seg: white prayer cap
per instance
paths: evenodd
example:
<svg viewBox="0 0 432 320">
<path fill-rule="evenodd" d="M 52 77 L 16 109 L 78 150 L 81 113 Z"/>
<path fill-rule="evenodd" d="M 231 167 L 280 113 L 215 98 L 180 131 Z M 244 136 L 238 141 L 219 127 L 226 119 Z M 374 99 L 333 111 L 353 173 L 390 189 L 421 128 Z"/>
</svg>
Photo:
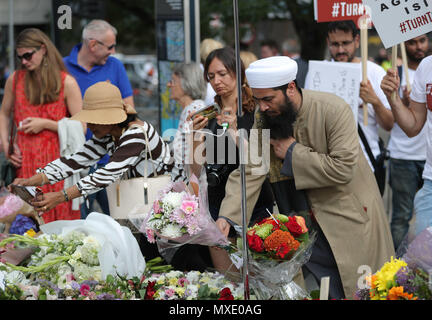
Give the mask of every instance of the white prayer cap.
<svg viewBox="0 0 432 320">
<path fill-rule="evenodd" d="M 274 56 L 258 60 L 250 64 L 246 71 L 246 76 L 248 83 L 251 88 L 275 88 L 286 84 L 296 79 L 296 76 L 298 68 L 297 63 L 292 59 L 286 56 Z"/>
</svg>

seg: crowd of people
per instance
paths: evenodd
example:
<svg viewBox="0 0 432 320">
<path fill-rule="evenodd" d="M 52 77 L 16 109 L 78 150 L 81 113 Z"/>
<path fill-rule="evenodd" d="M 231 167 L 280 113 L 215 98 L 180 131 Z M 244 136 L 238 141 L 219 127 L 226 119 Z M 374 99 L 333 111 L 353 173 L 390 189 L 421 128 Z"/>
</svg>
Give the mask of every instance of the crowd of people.
<svg viewBox="0 0 432 320">
<path fill-rule="evenodd" d="M 374 272 L 393 256 L 407 235 L 413 216 L 417 233 L 432 225 L 432 210 L 429 199 L 432 188 L 432 149 L 430 137 L 432 101 L 430 80 L 432 68 L 428 36 L 423 35 L 405 42 L 408 61 L 408 73 L 402 68 L 390 68 L 386 71 L 376 63 L 367 61 L 367 81 L 361 81 L 360 99 L 367 109 L 368 121 L 364 126 L 362 104 L 359 109 L 357 124 L 348 103 L 335 95 L 306 89 L 307 63 L 298 55 L 280 54 L 277 43 L 270 41 L 261 43 L 260 60 L 251 52 L 241 51 L 241 84 L 237 83 L 235 50 L 213 39 L 205 39 L 201 45 L 201 63 L 178 63 L 167 84 L 171 96 L 182 108 L 178 130 L 172 143 L 165 141 L 150 123 L 137 117 L 130 84 L 123 63 L 110 55 L 115 52 L 117 30 L 106 21 L 94 20 L 83 28 L 82 39 L 64 59 L 48 37 L 36 28 L 24 29 L 17 38 L 15 51 L 20 65 L 6 80 L 0 114 L 0 139 L 6 159 L 17 168 L 14 184 L 42 187 L 44 197 L 32 203 L 45 222 L 85 218 L 93 209 L 96 200 L 104 214 L 110 214 L 105 188 L 121 178 L 141 177 L 147 175 L 147 156 L 158 174 L 170 173 L 172 181 L 188 181 L 192 173 L 207 180 L 209 213 L 226 237 L 234 235 L 234 225 L 242 225 L 239 150 L 240 143 L 251 154 L 269 153 L 268 170 L 260 170 L 263 163 L 247 162 L 245 166 L 248 224 L 252 223 L 276 211 L 285 213 L 308 211 L 313 213 L 313 227 L 318 232 L 311 257 L 302 269 L 302 275 L 318 283 L 323 276 L 330 276 L 329 298 L 337 299 L 350 298 L 357 287 L 359 265 L 368 265 Z M 331 61 L 362 64 L 356 53 L 360 45 L 359 29 L 351 21 L 328 23 L 327 42 Z M 170 262 L 178 269 L 228 269 L 226 256 L 217 249 L 198 245 L 185 245 Z M 387 217 L 382 197 L 384 186 L 377 161 L 383 151 L 379 128 L 390 133 L 389 185 L 392 191 L 392 213 Z M 81 139 L 81 145 L 65 153 L 61 134 L 65 130 L 73 131 L 73 140 Z M 251 130 L 270 132 L 270 139 L 250 143 Z M 213 119 L 194 113 L 214 104 L 220 111 Z M 10 141 L 10 125 L 17 126 L 17 137 Z M 238 115 L 239 98 L 242 103 L 242 115 Z M 10 142 L 14 145 L 12 154 L 7 153 Z"/>
</svg>

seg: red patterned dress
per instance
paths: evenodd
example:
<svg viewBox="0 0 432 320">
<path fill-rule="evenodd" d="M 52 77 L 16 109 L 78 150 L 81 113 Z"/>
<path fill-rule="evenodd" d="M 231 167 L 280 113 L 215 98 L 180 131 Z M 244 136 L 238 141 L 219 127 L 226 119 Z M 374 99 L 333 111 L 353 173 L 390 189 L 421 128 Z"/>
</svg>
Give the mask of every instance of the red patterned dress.
<svg viewBox="0 0 432 320">
<path fill-rule="evenodd" d="M 48 130 L 44 130 L 36 134 L 27 134 L 22 131 L 17 131 L 17 142 L 22 155 L 22 166 L 17 171 L 17 177 L 22 178 L 29 178 L 35 174 L 37 168 L 41 168 L 50 162 L 60 157 L 60 149 L 58 133 Z M 16 74 L 16 80 L 14 114 L 14 120 L 17 127 L 20 122 L 29 117 L 35 117 L 48 119 L 58 121 L 65 117 L 70 116 L 64 99 L 64 82 L 67 74 L 62 71 L 62 85 L 58 101 L 42 105 L 31 105 L 25 94 L 25 87 L 24 85 L 26 70 L 19 70 Z M 44 213 L 43 218 L 46 223 L 57 220 L 67 220 L 80 219 L 80 210 L 72 211 L 72 201 L 61 203 L 51 210 Z M 57 192 L 63 189 L 64 182 L 61 181 L 53 185 L 46 184 L 42 189 L 44 193 L 51 192 Z"/>
</svg>

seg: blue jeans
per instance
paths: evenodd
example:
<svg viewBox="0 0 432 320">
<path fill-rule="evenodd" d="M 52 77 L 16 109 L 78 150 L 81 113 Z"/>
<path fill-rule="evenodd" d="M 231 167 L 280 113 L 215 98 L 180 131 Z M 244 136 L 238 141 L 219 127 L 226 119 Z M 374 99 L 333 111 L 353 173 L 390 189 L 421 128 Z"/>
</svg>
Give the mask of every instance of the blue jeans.
<svg viewBox="0 0 432 320">
<path fill-rule="evenodd" d="M 392 213 L 391 226 L 390 224 L 395 251 L 408 233 L 410 219 L 412 219 L 414 207 L 414 198 L 417 191 L 421 188 L 423 183 L 422 174 L 424 167 L 425 161 L 409 160 L 403 160 L 390 158 L 389 165 L 389 183 L 392 190 L 392 205 L 393 209 Z"/>
<path fill-rule="evenodd" d="M 416 216 L 415 225 L 415 235 L 417 235 L 422 231 L 431 226 L 432 226 L 432 181 L 425 178 L 423 187 L 418 192 L 415 197 L 414 202 L 414 207 Z"/>
</svg>

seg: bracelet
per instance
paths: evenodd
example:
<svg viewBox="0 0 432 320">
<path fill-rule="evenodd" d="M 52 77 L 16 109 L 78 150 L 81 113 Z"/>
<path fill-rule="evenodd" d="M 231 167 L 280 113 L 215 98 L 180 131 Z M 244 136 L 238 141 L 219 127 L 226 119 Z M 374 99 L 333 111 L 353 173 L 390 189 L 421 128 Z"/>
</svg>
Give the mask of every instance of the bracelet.
<svg viewBox="0 0 432 320">
<path fill-rule="evenodd" d="M 65 202 L 68 202 L 69 200 L 69 198 L 67 194 L 66 190 L 63 189 L 62 191 L 65 199 Z"/>
</svg>

